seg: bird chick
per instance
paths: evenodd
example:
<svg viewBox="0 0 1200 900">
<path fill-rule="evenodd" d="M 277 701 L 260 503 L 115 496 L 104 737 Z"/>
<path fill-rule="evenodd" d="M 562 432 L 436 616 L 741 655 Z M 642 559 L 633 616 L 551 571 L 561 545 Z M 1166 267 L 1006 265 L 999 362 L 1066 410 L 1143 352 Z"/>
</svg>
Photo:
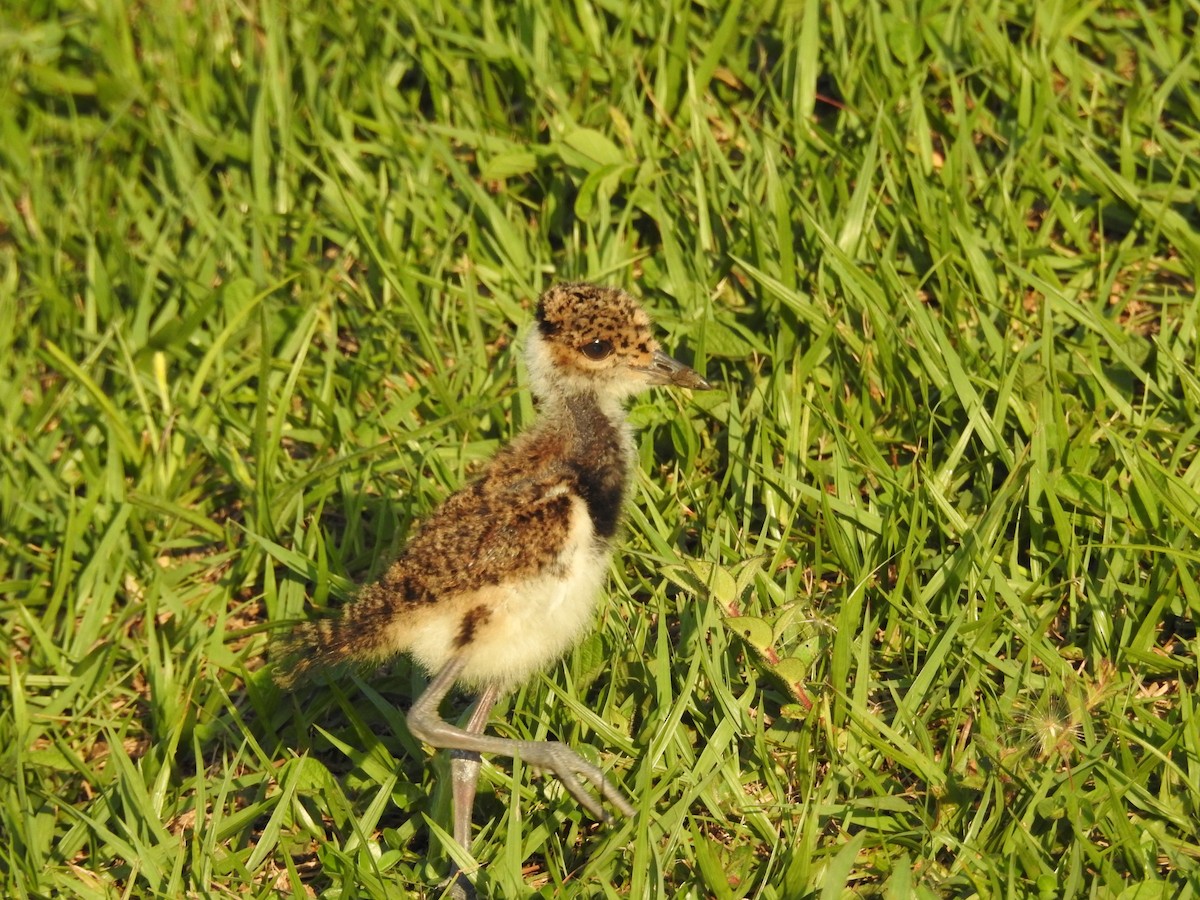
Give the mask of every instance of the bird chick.
<svg viewBox="0 0 1200 900">
<path fill-rule="evenodd" d="M 579 783 L 582 777 L 617 811 L 632 816 L 633 804 L 598 769 L 562 743 L 510 740 L 481 733 L 499 695 L 553 663 L 581 639 L 591 622 L 612 554 L 631 480 L 635 446 L 623 405 L 629 397 L 655 384 L 707 390 L 710 386 L 698 373 L 661 352 L 646 314 L 631 296 L 618 289 L 575 283 L 553 286 L 540 297 L 526 351 L 530 385 L 540 407 L 535 425 L 498 452 L 475 480 L 449 497 L 424 523 L 380 579 L 368 585 L 337 616 L 300 626 L 285 647 L 279 681 L 289 685 L 313 668 L 348 662 L 374 662 L 406 652 L 435 677 L 406 715 L 411 734 L 433 747 L 452 750 L 454 838 L 469 851 L 471 814 L 481 752 L 519 757 L 532 766 L 553 771 L 577 801 L 597 817 L 611 822 L 611 814 Z M 467 724 L 461 728 L 443 719 L 438 708 L 455 683 L 474 689 L 479 695 Z"/>
</svg>

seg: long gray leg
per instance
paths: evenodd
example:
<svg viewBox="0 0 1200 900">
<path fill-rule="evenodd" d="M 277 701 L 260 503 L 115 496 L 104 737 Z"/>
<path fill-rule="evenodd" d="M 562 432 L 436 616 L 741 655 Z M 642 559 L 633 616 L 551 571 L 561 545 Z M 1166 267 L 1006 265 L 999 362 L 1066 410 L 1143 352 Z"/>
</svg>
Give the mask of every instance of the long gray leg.
<svg viewBox="0 0 1200 900">
<path fill-rule="evenodd" d="M 470 853 L 472 815 L 477 783 L 481 766 L 481 755 L 475 751 L 456 749 L 450 751 L 451 765 L 454 826 L 453 831 L 455 840 Z M 479 696 L 464 730 L 469 734 L 481 734 L 499 695 L 499 689 L 490 685 Z"/>
<path fill-rule="evenodd" d="M 602 821 L 613 822 L 614 816 L 603 808 L 600 801 L 585 791 L 577 775 L 594 784 L 601 797 L 626 816 L 634 816 L 635 810 L 629 800 L 606 779 L 602 771 L 561 742 L 522 741 L 475 733 L 455 726 L 442 719 L 439 710 L 441 703 L 465 665 L 463 657 L 457 657 L 447 663 L 413 705 L 407 715 L 407 725 L 414 736 L 435 748 L 518 757 L 531 766 L 552 771 L 582 807 Z M 455 833 L 459 839 L 459 815 L 456 808 Z M 466 824 L 469 830 L 469 811 Z"/>
<path fill-rule="evenodd" d="M 450 750 L 452 784 L 453 828 L 454 840 L 470 854 L 471 850 L 472 815 L 477 783 L 481 766 L 481 756 L 477 751 Z M 465 728 L 466 733 L 475 734 L 482 732 L 498 697 L 499 689 L 489 685 L 477 699 Z M 468 900 L 476 896 L 473 887 L 458 867 L 456 863 L 452 862 L 450 875 L 452 900 Z"/>
</svg>

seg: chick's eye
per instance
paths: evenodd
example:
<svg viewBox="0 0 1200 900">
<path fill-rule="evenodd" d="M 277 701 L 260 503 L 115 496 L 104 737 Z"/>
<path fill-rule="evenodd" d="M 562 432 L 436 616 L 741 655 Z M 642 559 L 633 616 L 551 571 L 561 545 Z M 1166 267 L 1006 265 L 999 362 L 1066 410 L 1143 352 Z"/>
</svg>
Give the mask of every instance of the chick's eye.
<svg viewBox="0 0 1200 900">
<path fill-rule="evenodd" d="M 600 339 L 596 339 L 580 347 L 580 350 L 585 356 L 594 361 L 599 361 L 608 357 L 613 351 L 613 347 L 610 341 Z"/>
</svg>

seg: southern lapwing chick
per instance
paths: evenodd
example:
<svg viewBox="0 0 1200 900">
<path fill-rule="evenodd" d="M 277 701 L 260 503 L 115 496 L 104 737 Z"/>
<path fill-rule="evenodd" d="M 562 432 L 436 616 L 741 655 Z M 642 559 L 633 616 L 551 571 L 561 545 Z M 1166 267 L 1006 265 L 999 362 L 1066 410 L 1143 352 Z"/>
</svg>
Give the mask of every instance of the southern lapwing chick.
<svg viewBox="0 0 1200 900">
<path fill-rule="evenodd" d="M 531 766 L 552 771 L 582 806 L 599 819 L 612 821 L 605 804 L 630 817 L 635 807 L 597 768 L 562 743 L 513 740 L 482 734 L 497 696 L 553 663 L 580 640 L 592 621 L 629 490 L 635 448 L 623 405 L 629 397 L 655 384 L 707 390 L 710 386 L 698 373 L 659 351 L 648 317 L 632 297 L 621 290 L 579 283 L 554 286 L 540 298 L 526 352 L 531 387 L 540 405 L 538 422 L 495 455 L 476 480 L 449 497 L 428 519 L 379 581 L 366 586 L 339 616 L 301 626 L 285 650 L 279 681 L 290 684 L 312 668 L 351 661 L 372 662 L 407 652 L 434 677 L 406 715 L 410 733 L 433 747 L 452 750 L 454 837 L 469 852 L 471 818 L 481 752 L 519 758 Z M 478 699 L 464 728 L 443 720 L 439 706 L 455 683 L 477 691 Z M 581 781 L 590 782 L 598 797 L 586 790 Z"/>
</svg>

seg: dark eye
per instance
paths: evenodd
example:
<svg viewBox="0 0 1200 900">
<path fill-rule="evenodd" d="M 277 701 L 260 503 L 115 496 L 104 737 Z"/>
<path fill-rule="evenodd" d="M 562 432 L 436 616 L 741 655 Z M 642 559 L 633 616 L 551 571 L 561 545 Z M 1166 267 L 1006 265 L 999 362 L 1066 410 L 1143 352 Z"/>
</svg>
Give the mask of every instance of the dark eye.
<svg viewBox="0 0 1200 900">
<path fill-rule="evenodd" d="M 610 341 L 600 339 L 596 339 L 586 344 L 579 348 L 582 353 L 590 359 L 594 361 L 600 361 L 608 357 L 613 351 L 613 347 Z"/>
</svg>

